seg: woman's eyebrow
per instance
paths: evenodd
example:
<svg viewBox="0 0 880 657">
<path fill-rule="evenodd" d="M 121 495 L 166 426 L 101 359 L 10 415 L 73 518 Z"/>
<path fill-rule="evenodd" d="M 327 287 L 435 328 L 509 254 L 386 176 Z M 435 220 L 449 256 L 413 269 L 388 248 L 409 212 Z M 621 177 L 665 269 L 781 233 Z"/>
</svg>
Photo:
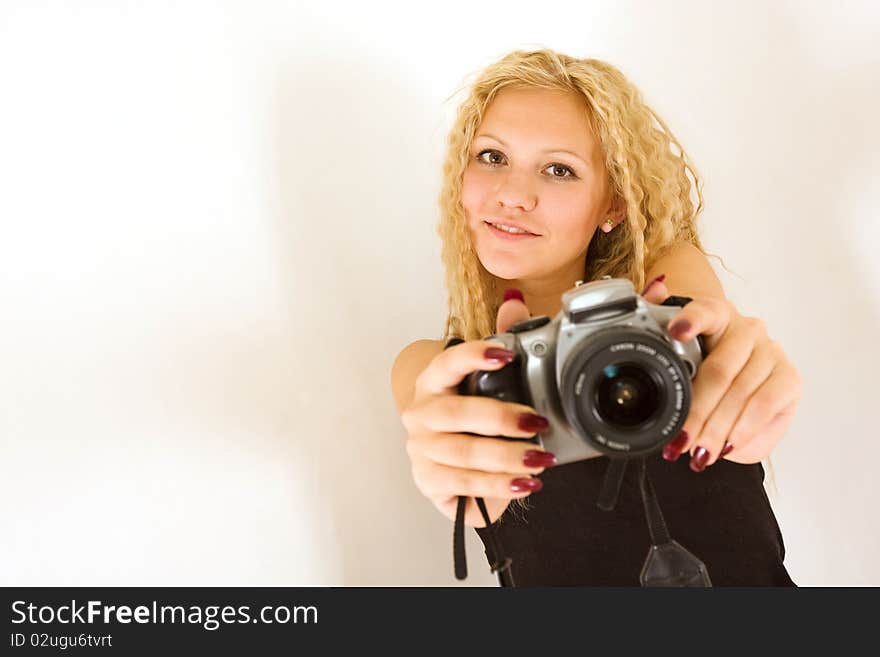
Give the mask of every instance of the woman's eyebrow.
<svg viewBox="0 0 880 657">
<path fill-rule="evenodd" d="M 561 153 L 570 155 L 586 163 L 587 161 L 583 156 L 571 150 L 558 148 L 552 148 L 542 151 L 543 154 Z M 482 137 L 491 139 L 497 142 L 507 149 L 508 144 L 496 136 L 489 133 L 481 133 L 473 138 L 475 140 Z"/>
</svg>

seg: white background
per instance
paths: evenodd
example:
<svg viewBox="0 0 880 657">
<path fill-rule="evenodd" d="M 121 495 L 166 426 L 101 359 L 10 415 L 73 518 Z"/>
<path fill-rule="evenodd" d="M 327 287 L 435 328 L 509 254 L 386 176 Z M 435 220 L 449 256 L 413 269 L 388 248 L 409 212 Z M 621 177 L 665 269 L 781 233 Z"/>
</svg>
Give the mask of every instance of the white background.
<svg viewBox="0 0 880 657">
<path fill-rule="evenodd" d="M 439 338 L 446 307 L 436 225 L 441 162 L 456 89 L 465 77 L 513 48 L 545 47 L 612 62 L 633 80 L 687 148 L 705 182 L 706 210 L 699 223 L 707 249 L 722 256 L 730 272 L 713 262 L 726 289 L 744 313 L 762 317 L 802 372 L 805 390 L 799 414 L 773 457 L 778 491 L 769 492 L 786 540 L 788 570 L 800 585 L 880 585 L 880 515 L 877 511 L 880 224 L 878 101 L 880 9 L 871 1 L 489 2 L 400 3 L 150 2 L 1 2 L 0 18 L 0 585 L 492 585 L 476 534 L 467 532 L 471 577 L 461 584 L 452 577 L 451 526 L 415 488 L 388 385 L 392 358 L 414 338 Z"/>
</svg>

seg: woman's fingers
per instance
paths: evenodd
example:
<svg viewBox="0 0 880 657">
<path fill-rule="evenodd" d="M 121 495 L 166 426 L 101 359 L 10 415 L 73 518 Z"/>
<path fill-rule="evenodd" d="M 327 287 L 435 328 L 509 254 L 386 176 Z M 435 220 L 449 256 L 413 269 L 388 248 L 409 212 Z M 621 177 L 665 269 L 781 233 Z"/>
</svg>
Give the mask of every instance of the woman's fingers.
<svg viewBox="0 0 880 657">
<path fill-rule="evenodd" d="M 726 444 L 736 445 L 730 438 L 731 431 L 749 400 L 771 374 L 775 365 L 774 351 L 771 343 L 767 342 L 757 346 L 748 361 L 723 393 L 708 417 L 704 415 L 699 417 L 707 418 L 698 431 L 690 434 L 694 440 L 690 449 L 692 456 L 692 467 L 699 471 L 712 464 L 719 458 Z M 718 389 L 709 391 L 706 397 L 714 397 L 721 385 Z M 694 426 L 699 422 L 699 418 L 694 418 Z M 707 451 L 708 457 L 703 453 L 701 449 Z M 688 422 L 692 419 L 689 415 Z"/>
<path fill-rule="evenodd" d="M 729 413 L 738 412 L 748 397 L 766 378 L 773 366 L 772 356 L 765 349 L 753 355 L 756 342 L 760 336 L 760 327 L 747 318 L 742 318 L 742 322 L 732 329 L 701 364 L 694 379 L 691 407 L 682 430 L 690 437 L 682 451 L 691 451 L 696 457 L 696 450 L 701 447 L 708 451 L 709 457 L 701 453 L 695 467 L 701 470 L 709 463 L 714 462 L 724 446 L 724 439 L 717 446 L 713 440 L 720 437 L 716 434 L 720 428 L 717 423 L 708 440 L 702 439 L 706 424 L 724 401 Z M 733 400 L 728 395 L 738 378 L 738 386 L 735 392 L 741 405 L 734 410 L 731 404 Z M 754 358 L 755 362 L 744 378 L 740 378 L 742 371 Z M 728 430 L 736 417 L 729 418 Z M 763 371 L 763 378 L 758 379 Z"/>
<path fill-rule="evenodd" d="M 648 302 L 657 305 L 662 304 L 670 295 L 669 291 L 664 282 L 666 275 L 661 275 L 649 282 L 643 291 L 641 296 Z"/>
<path fill-rule="evenodd" d="M 506 473 L 492 473 L 449 466 L 421 458 L 413 458 L 413 476 L 421 492 L 430 498 L 444 500 L 454 496 L 486 497 L 512 499 L 526 496 L 541 489 L 542 485 L 541 480 L 530 476 L 527 472 L 517 471 Z"/>
<path fill-rule="evenodd" d="M 504 348 L 503 343 L 487 340 L 464 342 L 446 349 L 435 357 L 415 381 L 415 397 L 427 395 L 439 395 L 453 393 L 462 380 L 469 374 L 478 370 L 494 371 L 503 367 L 513 360 L 514 354 Z M 497 333 L 503 333 L 516 324 L 530 318 L 530 313 L 518 293 L 504 302 L 499 309 L 496 321 Z"/>
<path fill-rule="evenodd" d="M 428 434 L 425 439 L 415 438 L 408 441 L 407 448 L 411 456 L 421 456 L 439 464 L 466 469 L 494 473 L 516 472 L 531 474 L 538 474 L 546 468 L 556 464 L 555 456 L 528 441 L 512 441 L 481 436 L 448 433 L 437 435 Z"/>
<path fill-rule="evenodd" d="M 667 326 L 667 330 L 674 339 L 683 342 L 690 340 L 699 335 L 703 335 L 707 348 L 711 352 L 716 344 L 720 341 L 731 322 L 736 315 L 735 309 L 731 303 L 725 299 L 707 297 L 691 301 L 674 316 Z"/>
<path fill-rule="evenodd" d="M 752 394 L 729 434 L 729 440 L 734 447 L 730 454 L 731 461 L 751 457 L 756 462 L 769 452 L 781 438 L 792 420 L 801 395 L 801 383 L 800 376 L 793 364 L 786 360 L 783 364 L 778 365 L 758 389 Z"/>
<path fill-rule="evenodd" d="M 470 373 L 479 370 L 495 370 L 500 369 L 513 360 L 514 354 L 504 348 L 501 343 L 489 341 L 468 341 L 453 346 L 439 353 L 429 364 L 416 379 L 414 387 L 414 399 L 430 395 L 445 395 L 454 394 L 459 383 Z"/>
<path fill-rule="evenodd" d="M 521 293 L 512 289 L 505 294 L 506 299 L 499 308 L 496 319 L 496 334 L 504 333 L 517 323 L 530 319 L 530 313 L 523 300 Z"/>
<path fill-rule="evenodd" d="M 547 429 L 549 424 L 546 419 L 536 414 L 531 407 L 510 402 L 505 402 L 489 397 L 464 395 L 460 396 L 443 395 L 424 398 L 404 411 L 401 418 L 407 428 L 414 429 L 421 427 L 437 433 L 471 433 L 486 436 L 504 436 L 512 438 L 532 438 L 535 434 Z"/>
</svg>

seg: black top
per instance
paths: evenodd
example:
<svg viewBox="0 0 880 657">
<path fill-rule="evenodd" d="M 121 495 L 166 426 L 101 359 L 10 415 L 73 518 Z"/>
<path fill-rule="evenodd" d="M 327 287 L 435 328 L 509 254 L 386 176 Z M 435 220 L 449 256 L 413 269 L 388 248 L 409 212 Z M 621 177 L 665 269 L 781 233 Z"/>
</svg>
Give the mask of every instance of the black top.
<svg viewBox="0 0 880 657">
<path fill-rule="evenodd" d="M 598 509 L 596 502 L 608 463 L 607 457 L 598 457 L 547 469 L 538 476 L 544 483 L 543 489 L 525 498 L 529 508 L 524 511 L 515 500 L 492 526 L 501 555 L 512 559 L 511 573 L 516 586 L 640 586 L 639 576 L 651 544 L 638 479 L 639 469 L 634 461 L 628 465 L 615 508 L 609 512 Z M 667 462 L 658 454 L 647 459 L 647 469 L 672 538 L 705 563 L 713 586 L 795 586 L 783 564 L 785 550 L 782 535 L 763 486 L 764 472 L 761 464 L 742 465 L 721 459 L 698 474 L 688 467 L 689 456 L 686 452 L 675 463 Z M 476 529 L 486 548 L 488 563 L 495 563 L 485 527 Z"/>
</svg>

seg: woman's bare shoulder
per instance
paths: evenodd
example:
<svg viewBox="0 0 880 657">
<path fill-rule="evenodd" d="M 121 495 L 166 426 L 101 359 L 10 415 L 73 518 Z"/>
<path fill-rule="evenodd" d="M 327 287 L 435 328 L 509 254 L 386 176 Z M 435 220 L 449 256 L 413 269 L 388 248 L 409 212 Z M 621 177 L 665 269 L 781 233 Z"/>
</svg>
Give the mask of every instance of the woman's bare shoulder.
<svg viewBox="0 0 880 657">
<path fill-rule="evenodd" d="M 413 342 L 404 347 L 398 355 L 398 358 L 406 354 L 414 354 L 424 352 L 432 352 L 436 353 L 443 350 L 445 342 L 441 340 L 420 339 Z"/>
<path fill-rule="evenodd" d="M 445 342 L 442 340 L 435 340 L 424 339 L 414 341 L 403 348 L 396 357 L 392 369 L 392 378 L 394 378 L 396 371 L 407 369 L 411 369 L 415 366 L 419 366 L 418 369 L 419 372 L 439 353 L 443 350 Z"/>
<path fill-rule="evenodd" d="M 442 351 L 446 342 L 442 340 L 435 340 L 423 339 L 414 341 L 403 348 L 396 357 L 391 369 L 391 382 L 392 390 L 399 412 L 408 404 L 412 396 L 414 383 L 419 374 L 424 370 L 434 357 Z"/>
</svg>

